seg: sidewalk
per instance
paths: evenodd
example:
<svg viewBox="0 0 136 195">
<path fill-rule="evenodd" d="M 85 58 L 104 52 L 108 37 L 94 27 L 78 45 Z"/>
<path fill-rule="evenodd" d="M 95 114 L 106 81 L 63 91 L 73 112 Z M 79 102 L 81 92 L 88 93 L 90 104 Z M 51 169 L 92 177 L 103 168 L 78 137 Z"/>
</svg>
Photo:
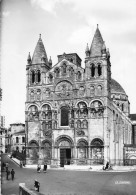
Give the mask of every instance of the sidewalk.
<svg viewBox="0 0 136 195">
<path fill-rule="evenodd" d="M 71 170 L 78 171 L 97 171 L 101 172 L 99 171 L 106 172 L 121 172 L 136 171 L 136 165 L 134 166 L 112 166 L 112 170 L 103 171 L 103 165 L 64 165 L 64 167 L 53 167 L 49 165 L 48 164 L 48 169 L 57 170 L 69 170 L 73 171 Z M 24 165 L 26 166 L 22 168 L 28 168 L 37 169 L 37 165 Z M 19 167 L 20 165 L 20 160 L 17 159 L 12 157 L 11 160 L 15 162 Z M 10 158 L 10 155 L 7 156 Z"/>
</svg>

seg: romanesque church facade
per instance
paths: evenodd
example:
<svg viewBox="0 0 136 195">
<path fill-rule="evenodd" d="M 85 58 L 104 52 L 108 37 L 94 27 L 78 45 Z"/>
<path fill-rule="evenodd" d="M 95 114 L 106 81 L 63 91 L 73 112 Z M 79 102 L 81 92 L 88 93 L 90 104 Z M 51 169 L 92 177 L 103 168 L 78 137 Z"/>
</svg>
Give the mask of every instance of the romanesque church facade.
<svg viewBox="0 0 136 195">
<path fill-rule="evenodd" d="M 97 25 L 97 27 L 90 47 L 87 45 L 85 52 L 85 69 L 81 65 L 81 58 L 75 53 L 73 53 L 58 55 L 58 62 L 54 65 L 52 65 L 52 59 L 48 59 L 44 45 L 40 36 L 31 59 L 30 52 L 27 59 L 26 74 L 27 80 L 26 93 L 27 91 L 25 109 L 26 125 L 26 151 L 27 155 L 26 162 L 28 164 L 34 164 L 47 162 L 49 164 L 68 164 L 102 164 L 108 160 L 112 164 L 122 164 L 124 156 L 123 149 L 125 144 L 131 144 L 132 134 L 132 125 L 129 118 L 130 106 L 127 94 L 118 82 L 111 78 L 111 68 L 110 55 L 109 51 L 106 47 L 99 29 Z"/>
</svg>

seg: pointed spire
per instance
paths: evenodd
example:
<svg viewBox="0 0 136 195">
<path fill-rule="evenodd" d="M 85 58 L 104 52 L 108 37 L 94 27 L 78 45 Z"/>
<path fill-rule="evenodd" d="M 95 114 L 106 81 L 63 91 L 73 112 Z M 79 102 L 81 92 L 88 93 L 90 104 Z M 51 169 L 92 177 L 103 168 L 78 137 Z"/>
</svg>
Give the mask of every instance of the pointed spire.
<svg viewBox="0 0 136 195">
<path fill-rule="evenodd" d="M 35 48 L 34 53 L 32 59 L 32 64 L 46 63 L 47 62 L 48 63 L 47 55 L 45 49 L 44 45 L 41 38 L 41 34 L 39 34 L 39 39 Z"/>
<path fill-rule="evenodd" d="M 49 64 L 51 68 L 52 66 L 52 60 L 50 55 Z"/>
<path fill-rule="evenodd" d="M 27 60 L 27 63 L 30 64 L 31 62 L 31 57 L 30 52 L 29 52 Z"/>
<path fill-rule="evenodd" d="M 89 57 L 90 53 L 89 47 L 87 42 L 86 51 L 85 49 L 86 57 Z"/>
<path fill-rule="evenodd" d="M 90 50 L 90 56 L 92 57 L 101 56 L 101 52 L 103 44 L 103 39 L 100 32 L 98 25 L 97 23 L 97 28 L 95 33 L 93 39 Z"/>
</svg>

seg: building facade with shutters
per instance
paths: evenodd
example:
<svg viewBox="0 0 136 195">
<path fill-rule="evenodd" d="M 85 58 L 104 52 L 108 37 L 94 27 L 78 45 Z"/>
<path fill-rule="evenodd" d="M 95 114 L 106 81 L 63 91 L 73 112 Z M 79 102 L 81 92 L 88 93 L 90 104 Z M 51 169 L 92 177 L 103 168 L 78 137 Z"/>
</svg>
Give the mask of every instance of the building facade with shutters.
<svg viewBox="0 0 136 195">
<path fill-rule="evenodd" d="M 25 124 L 21 123 L 12 123 L 14 124 L 10 124 L 10 131 L 11 129 L 10 136 L 11 152 L 16 151 L 20 152 L 21 153 L 25 151 Z"/>
<path fill-rule="evenodd" d="M 33 54 L 32 59 L 29 52 L 26 68 L 27 85 L 26 90 L 25 116 L 26 140 L 26 164 L 34 164 L 47 162 L 53 164 L 102 164 L 109 160 L 111 164 L 123 164 L 124 155 L 123 152 L 124 144 L 131 144 L 132 140 L 132 124 L 129 117 L 130 105 L 127 94 L 118 82 L 111 78 L 111 68 L 110 55 L 109 51 L 106 47 L 98 27 L 98 25 L 90 47 L 87 45 L 85 52 L 85 69 L 81 65 L 81 58 L 75 53 L 73 53 L 58 55 L 58 62 L 54 65 L 52 65 L 52 59 L 48 59 L 44 45 L 40 36 Z"/>
</svg>

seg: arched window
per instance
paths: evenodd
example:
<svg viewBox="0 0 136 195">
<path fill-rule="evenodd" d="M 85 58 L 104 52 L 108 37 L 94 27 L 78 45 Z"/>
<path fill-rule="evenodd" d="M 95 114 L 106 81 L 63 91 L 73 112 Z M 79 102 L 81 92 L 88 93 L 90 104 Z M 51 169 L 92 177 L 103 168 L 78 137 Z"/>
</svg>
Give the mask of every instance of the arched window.
<svg viewBox="0 0 136 195">
<path fill-rule="evenodd" d="M 77 80 L 81 80 L 81 72 L 79 70 L 77 73 Z"/>
<path fill-rule="evenodd" d="M 17 145 L 16 150 L 17 151 L 19 152 L 19 147 Z"/>
<path fill-rule="evenodd" d="M 68 115 L 69 112 L 68 107 L 65 106 L 61 108 L 61 126 L 68 126 L 69 124 L 69 113 Z"/>
<path fill-rule="evenodd" d="M 98 76 L 101 76 L 102 74 L 102 68 L 100 64 L 98 64 Z"/>
<path fill-rule="evenodd" d="M 63 73 L 64 74 L 66 74 L 66 64 L 64 63 L 62 67 Z"/>
<path fill-rule="evenodd" d="M 124 104 L 122 104 L 122 111 L 124 111 Z"/>
<path fill-rule="evenodd" d="M 58 68 L 56 68 L 55 73 L 56 73 L 56 77 L 59 77 L 60 75 L 60 69 Z"/>
<path fill-rule="evenodd" d="M 73 67 L 70 67 L 69 70 L 70 76 L 73 76 L 74 75 L 74 71 Z"/>
<path fill-rule="evenodd" d="M 72 108 L 71 113 L 71 118 L 74 118 L 74 110 Z"/>
<path fill-rule="evenodd" d="M 53 81 L 53 77 L 52 74 L 49 74 L 49 82 L 52 82 Z"/>
<path fill-rule="evenodd" d="M 37 72 L 37 82 L 40 82 L 41 80 L 41 74 L 39 69 Z"/>
<path fill-rule="evenodd" d="M 22 143 L 26 142 L 25 141 L 25 137 L 22 137 Z"/>
<path fill-rule="evenodd" d="M 95 68 L 94 64 L 91 64 L 91 77 L 94 77 L 95 75 Z"/>
<path fill-rule="evenodd" d="M 20 138 L 16 137 L 16 143 L 19 143 L 19 139 Z"/>
<path fill-rule="evenodd" d="M 32 83 L 36 82 L 35 81 L 35 73 L 36 72 L 32 71 Z"/>
</svg>

